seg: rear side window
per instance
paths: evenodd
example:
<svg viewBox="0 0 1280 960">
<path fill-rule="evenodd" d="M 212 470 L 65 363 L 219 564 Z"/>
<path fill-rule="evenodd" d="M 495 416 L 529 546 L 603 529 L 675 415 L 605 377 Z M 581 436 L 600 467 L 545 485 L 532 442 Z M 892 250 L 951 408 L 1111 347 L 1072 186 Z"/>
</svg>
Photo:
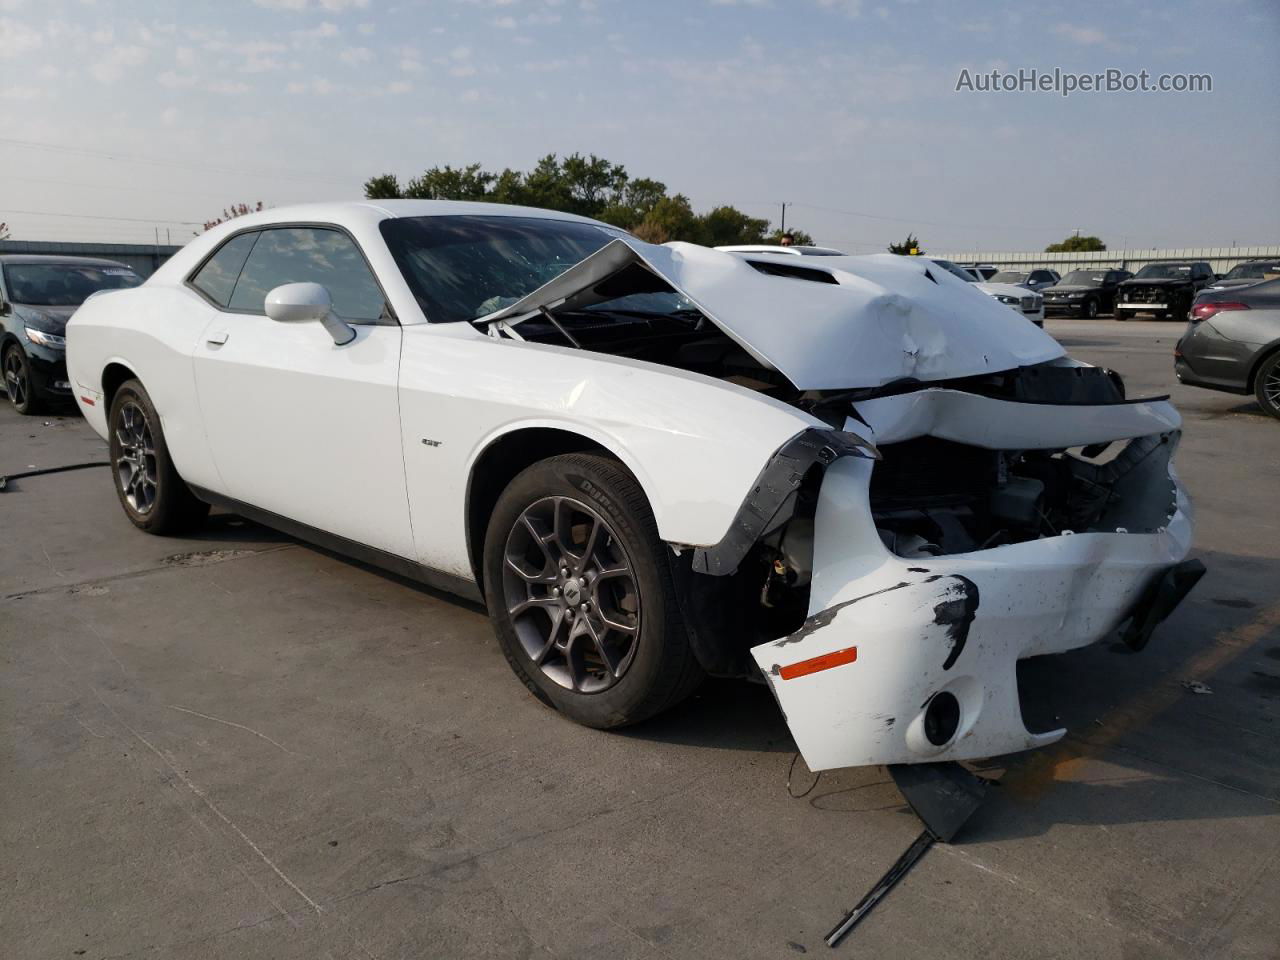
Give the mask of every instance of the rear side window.
<svg viewBox="0 0 1280 960">
<path fill-rule="evenodd" d="M 243 266 L 258 237 L 258 233 L 247 233 L 234 237 L 226 242 L 200 269 L 192 278 L 191 283 L 215 303 L 223 307 L 228 305 Z"/>
<path fill-rule="evenodd" d="M 356 321 L 378 321 L 385 313 L 385 300 L 380 288 L 356 245 L 346 234 L 334 229 L 300 227 L 263 230 L 244 265 L 229 302 L 228 308 L 262 314 L 265 297 L 272 289 L 283 284 L 299 282 L 317 282 L 327 289 L 332 299 L 334 312 L 344 319 Z"/>
</svg>

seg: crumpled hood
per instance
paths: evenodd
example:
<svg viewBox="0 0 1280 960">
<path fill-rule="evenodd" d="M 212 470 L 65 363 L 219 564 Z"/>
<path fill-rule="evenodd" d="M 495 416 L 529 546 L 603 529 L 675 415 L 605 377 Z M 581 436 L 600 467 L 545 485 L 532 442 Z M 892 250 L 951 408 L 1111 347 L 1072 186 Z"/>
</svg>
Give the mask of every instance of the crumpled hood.
<svg viewBox="0 0 1280 960">
<path fill-rule="evenodd" d="M 921 259 L 887 255 L 805 258 L 753 257 L 727 253 L 687 243 L 652 245 L 630 238 L 618 238 L 521 300 L 476 321 L 482 324 L 503 321 L 511 325 L 572 298 L 575 305 L 604 301 L 611 296 L 592 292 L 621 271 L 639 265 L 662 278 L 760 362 L 781 372 L 800 390 L 878 387 L 903 378 L 930 381 L 1002 371 L 1063 357 L 1063 347 L 1026 319 L 948 272 Z M 752 262 L 815 276 L 817 280 L 761 273 Z"/>
<path fill-rule="evenodd" d="M 64 336 L 67 322 L 78 307 L 74 306 L 43 306 L 15 304 L 15 310 L 18 316 L 26 323 L 34 322 L 37 328 L 49 333 L 59 336 Z"/>
</svg>

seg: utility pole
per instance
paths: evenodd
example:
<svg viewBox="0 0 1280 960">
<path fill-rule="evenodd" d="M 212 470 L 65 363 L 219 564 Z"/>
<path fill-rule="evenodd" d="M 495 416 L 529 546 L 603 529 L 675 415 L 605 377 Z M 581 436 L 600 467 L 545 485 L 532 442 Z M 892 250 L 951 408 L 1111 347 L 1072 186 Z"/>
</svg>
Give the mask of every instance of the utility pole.
<svg viewBox="0 0 1280 960">
<path fill-rule="evenodd" d="M 786 231 L 785 224 L 786 209 L 789 204 L 786 202 L 781 202 L 781 218 L 780 233 L 784 235 Z"/>
</svg>

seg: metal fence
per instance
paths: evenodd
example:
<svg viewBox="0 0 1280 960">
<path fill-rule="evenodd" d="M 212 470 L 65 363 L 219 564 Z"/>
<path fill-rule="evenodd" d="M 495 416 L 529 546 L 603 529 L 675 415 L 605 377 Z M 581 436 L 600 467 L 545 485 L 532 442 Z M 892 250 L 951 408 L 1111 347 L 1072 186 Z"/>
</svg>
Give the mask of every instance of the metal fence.
<svg viewBox="0 0 1280 960">
<path fill-rule="evenodd" d="M 182 247 L 175 245 L 133 244 L 78 242 L 2 240 L 0 244 L 0 254 L 20 254 L 89 257 L 113 260 L 127 265 L 144 278 L 148 277 Z"/>
<path fill-rule="evenodd" d="M 1073 269 L 1089 269 L 1114 266 L 1136 272 L 1141 267 L 1152 262 L 1185 261 L 1207 261 L 1216 273 L 1224 273 L 1240 262 L 1257 259 L 1280 259 L 1280 245 L 1238 247 L 1207 247 L 1176 249 L 1130 249 L 1083 253 L 1003 252 L 960 252 L 936 254 L 930 251 L 929 256 L 965 263 L 991 264 L 1002 269 L 1019 270 L 1041 267 L 1052 269 L 1064 274 Z"/>
</svg>

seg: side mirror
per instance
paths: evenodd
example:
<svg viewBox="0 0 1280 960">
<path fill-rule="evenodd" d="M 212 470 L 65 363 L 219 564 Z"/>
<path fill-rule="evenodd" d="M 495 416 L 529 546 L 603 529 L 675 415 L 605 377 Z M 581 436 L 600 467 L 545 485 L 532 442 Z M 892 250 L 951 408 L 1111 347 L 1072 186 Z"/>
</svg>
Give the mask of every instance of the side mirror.
<svg viewBox="0 0 1280 960">
<path fill-rule="evenodd" d="M 340 346 L 352 342 L 356 336 L 356 330 L 332 312 L 331 298 L 325 287 L 319 284 L 307 282 L 285 284 L 272 289 L 265 298 L 264 309 L 267 316 L 276 322 L 287 323 L 320 322 L 331 336 L 335 344 Z"/>
<path fill-rule="evenodd" d="M 12 307 L 10 303 L 0 299 L 0 316 L 9 316 L 12 312 Z"/>
</svg>

